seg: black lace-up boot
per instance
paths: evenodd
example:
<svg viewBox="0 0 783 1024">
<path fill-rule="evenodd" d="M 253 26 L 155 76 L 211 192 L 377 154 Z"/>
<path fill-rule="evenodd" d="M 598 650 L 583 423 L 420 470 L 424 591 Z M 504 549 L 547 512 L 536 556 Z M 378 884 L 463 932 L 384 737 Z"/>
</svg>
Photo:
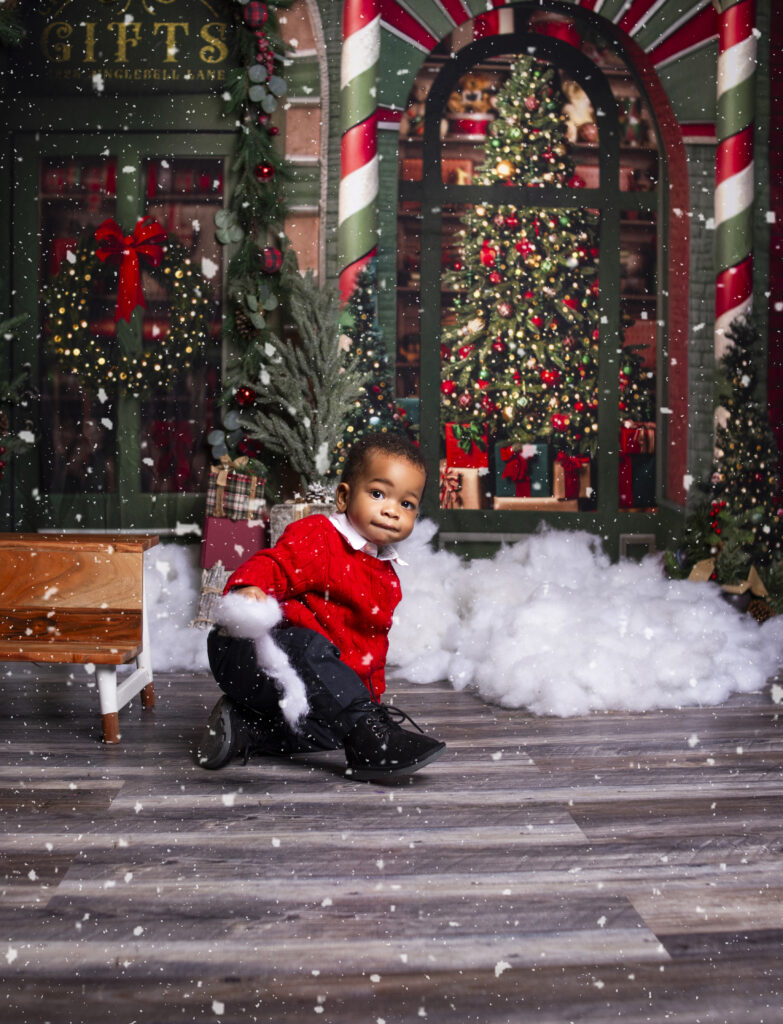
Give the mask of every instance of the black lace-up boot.
<svg viewBox="0 0 783 1024">
<path fill-rule="evenodd" d="M 205 769 L 214 770 L 222 768 L 237 755 L 241 755 L 245 764 L 252 753 L 283 753 L 283 749 L 276 749 L 272 738 L 256 715 L 238 705 L 229 696 L 222 696 L 214 707 L 197 745 L 196 754 L 196 763 Z"/>
<path fill-rule="evenodd" d="M 368 701 L 368 710 L 358 719 L 345 739 L 345 749 L 348 767 L 347 772 L 352 778 L 363 781 L 415 772 L 433 761 L 444 752 L 446 744 L 425 735 L 416 723 L 404 711 L 391 705 L 374 704 Z M 402 728 L 399 723 L 406 720 L 417 729 L 417 733 Z"/>
</svg>

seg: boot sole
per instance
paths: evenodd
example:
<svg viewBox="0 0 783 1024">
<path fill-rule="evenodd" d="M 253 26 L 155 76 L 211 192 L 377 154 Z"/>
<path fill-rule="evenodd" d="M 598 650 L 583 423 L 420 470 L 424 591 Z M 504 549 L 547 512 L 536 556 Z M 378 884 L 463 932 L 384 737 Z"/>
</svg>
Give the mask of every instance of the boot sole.
<svg viewBox="0 0 783 1024">
<path fill-rule="evenodd" d="M 196 762 L 198 766 L 207 770 L 216 770 L 221 768 L 231 760 L 232 752 L 230 711 L 224 696 L 211 714 L 206 727 L 201 736 L 196 748 Z M 205 748 L 209 748 L 214 742 L 218 726 L 222 727 L 223 741 L 219 749 L 208 756 L 201 753 Z"/>
<path fill-rule="evenodd" d="M 372 781 L 372 780 L 411 774 L 433 762 L 445 752 L 446 745 L 444 742 L 421 759 L 411 764 L 394 766 L 361 766 L 357 767 L 349 766 L 344 773 L 353 780 L 362 781 Z"/>
</svg>

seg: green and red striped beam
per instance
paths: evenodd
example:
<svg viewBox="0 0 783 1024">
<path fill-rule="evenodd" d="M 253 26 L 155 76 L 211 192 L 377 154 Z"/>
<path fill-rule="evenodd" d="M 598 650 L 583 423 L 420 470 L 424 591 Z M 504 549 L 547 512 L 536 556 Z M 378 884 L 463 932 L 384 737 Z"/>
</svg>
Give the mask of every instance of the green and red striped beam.
<svg viewBox="0 0 783 1024">
<path fill-rule="evenodd" d="M 377 88 L 380 53 L 380 13 L 378 0 L 344 0 L 343 15 L 341 78 L 341 162 L 338 210 L 338 246 L 340 295 L 343 302 L 347 302 L 354 290 L 357 276 L 364 265 L 377 253 L 378 233 L 378 201 Z"/>
<path fill-rule="evenodd" d="M 755 108 L 754 104 L 757 42 L 754 0 L 712 0 L 719 13 L 719 51 L 717 84 L 715 225 L 716 293 L 715 351 L 719 358 L 726 348 L 726 331 L 734 317 L 749 313 L 752 306 L 753 276 L 754 130 Z"/>
</svg>

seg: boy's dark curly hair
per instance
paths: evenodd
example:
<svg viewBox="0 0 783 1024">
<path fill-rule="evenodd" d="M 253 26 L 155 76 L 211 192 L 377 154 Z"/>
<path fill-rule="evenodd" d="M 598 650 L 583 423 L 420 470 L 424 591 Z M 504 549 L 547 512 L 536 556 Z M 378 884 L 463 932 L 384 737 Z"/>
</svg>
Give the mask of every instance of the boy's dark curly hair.
<svg viewBox="0 0 783 1024">
<path fill-rule="evenodd" d="M 419 447 L 404 434 L 389 432 L 370 432 L 360 436 L 351 447 L 346 457 L 340 481 L 352 485 L 363 471 L 371 453 L 378 453 L 405 459 L 422 470 L 426 474 L 426 465 Z"/>
</svg>

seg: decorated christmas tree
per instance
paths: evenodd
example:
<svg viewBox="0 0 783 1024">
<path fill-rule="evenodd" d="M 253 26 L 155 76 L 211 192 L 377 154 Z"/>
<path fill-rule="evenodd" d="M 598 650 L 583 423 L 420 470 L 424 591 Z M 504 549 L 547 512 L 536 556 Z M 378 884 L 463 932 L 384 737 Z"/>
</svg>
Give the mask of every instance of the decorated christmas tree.
<svg viewBox="0 0 783 1024">
<path fill-rule="evenodd" d="M 339 468 L 354 438 L 368 431 L 396 431 L 412 436 L 413 431 L 405 410 L 397 402 L 394 391 L 394 373 L 378 322 L 377 309 L 376 265 L 371 261 L 364 266 L 357 277 L 356 286 L 343 315 L 348 322 L 344 329 L 345 338 L 349 343 L 362 384 L 347 419 L 344 436 L 338 443 L 335 462 Z"/>
<path fill-rule="evenodd" d="M 715 459 L 709 483 L 702 487 L 703 495 L 689 514 L 683 539 L 676 553 L 669 553 L 667 561 L 671 574 L 679 576 L 688 575 L 696 563 L 705 559 L 714 559 L 712 578 L 723 584 L 736 584 L 746 579 L 751 568 L 755 568 L 768 587 L 773 607 L 783 611 L 783 511 L 778 500 L 777 446 L 769 425 L 767 409 L 757 396 L 758 330 L 748 319 L 736 319 L 732 324 L 727 335 L 731 343 L 721 362 L 726 382 L 722 405 L 725 411 L 716 433 Z"/>
<path fill-rule="evenodd" d="M 455 324 L 445 328 L 442 337 L 442 421 L 461 424 L 466 446 L 487 434 L 516 443 L 547 441 L 569 455 L 593 451 L 597 440 L 598 278 L 594 213 L 582 208 L 552 209 L 478 204 L 463 216 L 459 256 L 446 280 L 457 292 Z M 497 184 L 536 187 L 574 188 L 581 185 L 568 154 L 564 98 L 555 69 L 532 58 L 519 57 L 497 98 L 497 117 L 488 130 L 485 159 L 476 176 L 476 184 Z"/>
<path fill-rule="evenodd" d="M 343 436 L 348 418 L 361 391 L 361 379 L 354 354 L 339 344 L 339 295 L 332 289 L 319 287 L 310 272 L 301 276 L 293 250 L 288 250 L 281 273 L 281 295 L 283 308 L 290 311 L 293 336 L 280 338 L 270 332 L 248 353 L 244 366 L 252 368 L 249 376 L 239 382 L 237 394 L 241 396 L 240 427 L 250 439 L 259 443 L 263 460 L 274 454 L 299 476 L 301 491 L 318 482 L 327 482 L 334 477 L 334 450 Z"/>
</svg>

